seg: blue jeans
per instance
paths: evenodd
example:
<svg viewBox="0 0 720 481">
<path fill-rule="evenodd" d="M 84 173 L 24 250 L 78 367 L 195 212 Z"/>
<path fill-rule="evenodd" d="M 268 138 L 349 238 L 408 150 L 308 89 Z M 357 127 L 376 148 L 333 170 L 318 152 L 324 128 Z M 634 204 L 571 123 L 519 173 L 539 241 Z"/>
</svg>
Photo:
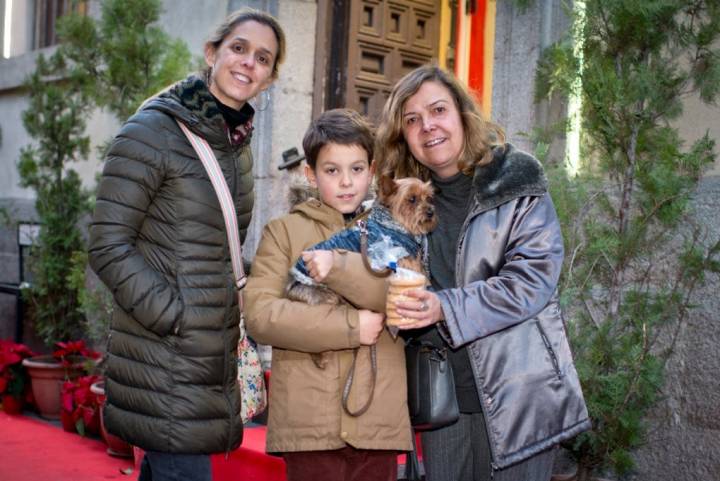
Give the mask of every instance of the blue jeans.
<svg viewBox="0 0 720 481">
<path fill-rule="evenodd" d="M 138 481 L 211 481 L 211 467 L 209 455 L 184 454 L 179 454 L 150 451 L 146 451 L 141 466 Z"/>
</svg>

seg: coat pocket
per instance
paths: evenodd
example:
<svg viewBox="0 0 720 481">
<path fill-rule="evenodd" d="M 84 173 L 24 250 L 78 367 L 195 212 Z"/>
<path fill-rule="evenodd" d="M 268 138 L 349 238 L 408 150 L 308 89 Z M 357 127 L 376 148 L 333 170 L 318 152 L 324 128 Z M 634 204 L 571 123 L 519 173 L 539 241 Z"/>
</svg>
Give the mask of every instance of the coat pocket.
<svg viewBox="0 0 720 481">
<path fill-rule="evenodd" d="M 557 355 L 555 352 L 549 339 L 539 321 L 535 323 L 535 324 L 548 354 L 554 370 L 558 378 L 562 378 L 562 375 Z"/>
</svg>

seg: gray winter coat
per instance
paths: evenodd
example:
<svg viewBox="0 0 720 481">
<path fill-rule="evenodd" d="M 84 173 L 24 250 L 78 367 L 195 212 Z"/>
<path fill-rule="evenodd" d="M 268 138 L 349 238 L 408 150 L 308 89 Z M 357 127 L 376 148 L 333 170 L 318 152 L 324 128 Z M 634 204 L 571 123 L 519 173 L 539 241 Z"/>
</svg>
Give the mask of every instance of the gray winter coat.
<svg viewBox="0 0 720 481">
<path fill-rule="evenodd" d="M 558 301 L 556 288 L 563 260 L 563 242 L 557 217 L 542 169 L 537 160 L 507 144 L 504 150 L 497 147 L 493 163 L 476 169 L 473 180 L 474 197 L 458 241 L 456 267 L 456 282 L 459 287 L 438 292 L 446 320 L 437 325 L 441 334 L 453 348 L 467 345 L 472 368 L 487 425 L 494 468 L 503 468 L 527 458 L 590 428 L 590 422 L 570 350 Z"/>
<path fill-rule="evenodd" d="M 252 159 L 248 139 L 234 144 L 221 113 L 201 78 L 190 77 L 149 101 L 125 123 L 110 148 L 97 196 L 97 202 L 90 230 L 89 260 L 92 267 L 113 294 L 116 305 L 113 313 L 107 358 L 105 422 L 108 430 L 129 442 L 147 450 L 177 453 L 212 453 L 235 449 L 241 441 L 240 395 L 236 381 L 239 314 L 223 218 L 217 197 L 200 160 L 174 120 L 180 119 L 211 144 L 235 200 L 242 238 L 250 219 L 253 203 Z"/>
</svg>

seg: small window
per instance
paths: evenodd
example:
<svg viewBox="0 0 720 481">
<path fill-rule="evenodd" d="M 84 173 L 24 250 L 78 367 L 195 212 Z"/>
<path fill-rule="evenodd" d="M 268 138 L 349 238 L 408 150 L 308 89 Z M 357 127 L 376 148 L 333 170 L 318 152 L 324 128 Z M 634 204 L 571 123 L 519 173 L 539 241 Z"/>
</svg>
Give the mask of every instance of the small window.
<svg viewBox="0 0 720 481">
<path fill-rule="evenodd" d="M 369 98 L 366 96 L 360 96 L 360 113 L 365 116 L 368 116 L 369 112 Z"/>
<path fill-rule="evenodd" d="M 372 27 L 374 22 L 373 19 L 374 8 L 371 6 L 364 6 L 363 14 L 363 26 L 368 27 Z"/>
<path fill-rule="evenodd" d="M 58 18 L 74 11 L 82 15 L 87 15 L 87 5 L 86 1 L 61 0 L 34 0 L 35 13 L 34 35 L 33 48 L 38 49 L 48 47 L 58 43 L 57 32 L 56 26 Z"/>
<path fill-rule="evenodd" d="M 391 15 L 390 29 L 392 33 L 400 33 L 400 23 L 401 15 L 402 14 L 393 12 Z"/>
<path fill-rule="evenodd" d="M 417 39 L 425 39 L 426 35 L 426 24 L 425 20 L 419 19 L 417 21 Z"/>
</svg>

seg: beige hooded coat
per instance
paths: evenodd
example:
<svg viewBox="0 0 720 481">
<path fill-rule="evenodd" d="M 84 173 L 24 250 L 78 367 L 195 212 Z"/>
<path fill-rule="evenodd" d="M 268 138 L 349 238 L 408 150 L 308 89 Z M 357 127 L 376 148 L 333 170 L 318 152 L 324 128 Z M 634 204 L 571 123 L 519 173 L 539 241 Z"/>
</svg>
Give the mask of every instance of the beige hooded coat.
<svg viewBox="0 0 720 481">
<path fill-rule="evenodd" d="M 272 221 L 265 227 L 252 267 L 248 283 L 244 291 L 248 332 L 258 343 L 273 345 L 272 372 L 270 386 L 267 452 L 287 452 L 340 449 L 348 445 L 361 449 L 412 450 L 408 412 L 403 339 L 394 339 L 384 330 L 377 343 L 378 372 L 373 401 L 367 412 L 356 418 L 347 415 L 341 406 L 342 391 L 352 361 L 354 348 L 360 347 L 349 405 L 351 410 L 357 410 L 367 400 L 371 371 L 368 346 L 359 347 L 358 310 L 347 303 L 339 306 L 321 305 L 310 306 L 304 303 L 291 301 L 284 297 L 288 271 L 304 249 L 326 239 L 345 227 L 342 214 L 316 199 L 310 199 L 293 207 L 288 215 Z M 359 256 L 339 251 L 326 283 L 357 305 L 384 313 L 386 281 L 372 277 L 364 268 Z M 330 351 L 328 367 L 321 369 L 314 364 L 310 354 Z"/>
</svg>

